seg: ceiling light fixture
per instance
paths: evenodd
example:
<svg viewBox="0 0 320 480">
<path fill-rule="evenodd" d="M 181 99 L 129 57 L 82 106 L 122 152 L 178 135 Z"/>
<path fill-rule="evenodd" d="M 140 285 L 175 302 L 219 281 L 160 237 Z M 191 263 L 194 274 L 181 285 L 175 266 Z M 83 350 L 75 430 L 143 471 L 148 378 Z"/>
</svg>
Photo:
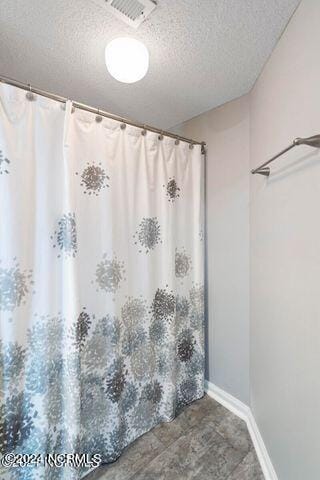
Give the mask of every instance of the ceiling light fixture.
<svg viewBox="0 0 320 480">
<path fill-rule="evenodd" d="M 110 74 L 117 80 L 124 83 L 134 83 L 142 79 L 146 74 L 149 67 L 149 54 L 147 49 L 143 43 L 133 38 L 127 37 L 120 37 L 122 38 L 117 38 L 108 43 L 105 50 L 105 59 L 107 68 Z"/>
</svg>

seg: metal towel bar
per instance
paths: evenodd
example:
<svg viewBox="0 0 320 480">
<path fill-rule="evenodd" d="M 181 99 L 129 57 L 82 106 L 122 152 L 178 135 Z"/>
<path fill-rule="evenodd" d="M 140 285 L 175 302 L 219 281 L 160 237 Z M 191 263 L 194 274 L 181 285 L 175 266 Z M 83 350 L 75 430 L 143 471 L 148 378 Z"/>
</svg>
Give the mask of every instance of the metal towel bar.
<svg viewBox="0 0 320 480">
<path fill-rule="evenodd" d="M 291 145 L 281 151 L 276 155 L 258 167 L 251 170 L 251 174 L 258 174 L 263 175 L 268 177 L 270 174 L 270 168 L 266 166 L 268 165 L 276 159 L 293 148 L 299 145 L 308 145 L 315 148 L 320 148 L 320 134 L 319 134 L 306 138 L 295 138 Z"/>
</svg>

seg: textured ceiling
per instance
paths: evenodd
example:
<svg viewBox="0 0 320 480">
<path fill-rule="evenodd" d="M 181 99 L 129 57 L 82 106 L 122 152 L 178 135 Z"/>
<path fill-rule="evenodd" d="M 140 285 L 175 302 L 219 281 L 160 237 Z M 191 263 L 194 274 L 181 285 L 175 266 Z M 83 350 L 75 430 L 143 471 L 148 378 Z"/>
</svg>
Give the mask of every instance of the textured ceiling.
<svg viewBox="0 0 320 480">
<path fill-rule="evenodd" d="M 119 21 L 91 0 L 0 0 L 0 73 L 81 102 L 105 109 L 114 113 L 163 128 L 169 128 L 198 114 L 248 92 L 255 81 L 299 1 L 295 0 L 158 0 L 158 7 L 137 31 Z M 130 85 L 121 84 L 109 76 L 104 63 L 104 49 L 107 41 L 121 35 L 131 35 L 143 41 L 150 51 L 150 68 L 146 77 L 140 82 Z"/>
</svg>

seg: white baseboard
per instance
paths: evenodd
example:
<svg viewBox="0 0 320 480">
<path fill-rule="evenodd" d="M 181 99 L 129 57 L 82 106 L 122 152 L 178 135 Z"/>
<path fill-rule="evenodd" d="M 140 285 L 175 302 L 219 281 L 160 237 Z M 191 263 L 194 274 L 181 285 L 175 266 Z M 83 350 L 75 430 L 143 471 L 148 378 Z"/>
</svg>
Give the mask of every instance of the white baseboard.
<svg viewBox="0 0 320 480">
<path fill-rule="evenodd" d="M 205 390 L 207 394 L 233 413 L 246 422 L 258 458 L 264 475 L 266 480 L 278 480 L 278 478 L 271 461 L 259 430 L 250 408 L 245 404 L 212 383 L 207 381 L 205 383 Z"/>
</svg>

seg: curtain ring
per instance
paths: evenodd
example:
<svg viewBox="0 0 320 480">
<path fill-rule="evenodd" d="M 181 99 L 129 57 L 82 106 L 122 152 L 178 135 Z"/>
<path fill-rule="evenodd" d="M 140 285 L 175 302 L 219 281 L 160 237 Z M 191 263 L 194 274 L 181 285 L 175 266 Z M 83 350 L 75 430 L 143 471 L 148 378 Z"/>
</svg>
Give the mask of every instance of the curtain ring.
<svg viewBox="0 0 320 480">
<path fill-rule="evenodd" d="M 28 84 L 29 88 L 29 90 L 26 94 L 26 96 L 27 100 L 32 101 L 36 100 L 35 99 L 35 95 L 32 93 L 31 84 Z"/>
<path fill-rule="evenodd" d="M 180 141 L 179 137 L 177 137 L 175 141 L 175 145 L 179 145 Z"/>
<path fill-rule="evenodd" d="M 124 130 L 126 129 L 126 124 L 125 123 L 121 123 L 120 126 L 121 129 Z"/>
<path fill-rule="evenodd" d="M 146 127 L 145 129 L 145 125 L 143 125 L 143 129 L 141 131 L 141 135 L 146 136 L 147 132 Z"/>
<path fill-rule="evenodd" d="M 95 118 L 95 120 L 98 124 L 99 123 L 102 121 L 102 116 L 100 114 L 100 110 L 98 107 L 98 112 Z"/>
<path fill-rule="evenodd" d="M 189 148 L 191 151 L 194 147 L 194 144 L 192 143 L 189 144 Z"/>
<path fill-rule="evenodd" d="M 163 134 L 162 130 L 160 134 L 158 137 L 159 140 L 162 141 L 164 137 Z"/>
</svg>

